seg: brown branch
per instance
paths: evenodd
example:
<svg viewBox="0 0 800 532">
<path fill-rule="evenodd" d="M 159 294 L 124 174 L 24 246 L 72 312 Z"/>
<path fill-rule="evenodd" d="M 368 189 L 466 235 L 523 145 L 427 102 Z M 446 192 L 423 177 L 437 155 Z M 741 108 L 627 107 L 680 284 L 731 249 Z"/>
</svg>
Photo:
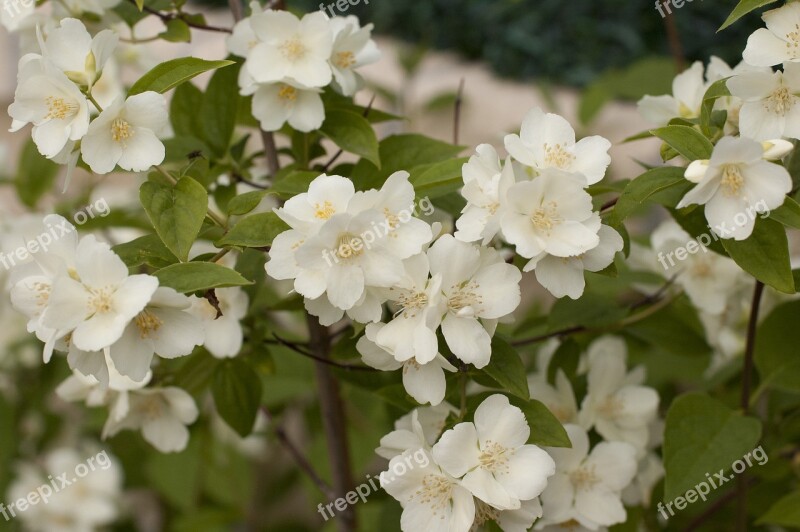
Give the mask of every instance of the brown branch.
<svg viewBox="0 0 800 532">
<path fill-rule="evenodd" d="M 312 359 L 320 363 L 350 371 L 365 371 L 376 372 L 380 370 L 368 366 L 354 365 L 337 362 L 329 358 L 320 357 L 300 347 L 296 344 L 283 339 L 273 332 L 273 336 L 279 344 L 284 346 L 304 356 Z"/>
<path fill-rule="evenodd" d="M 692 520 L 683 530 L 683 532 L 692 532 L 698 529 L 709 519 L 720 510 L 726 506 L 731 501 L 736 498 L 737 491 L 732 489 L 713 502 L 707 509 Z M 756 479 L 751 479 L 746 483 L 749 485 L 756 483 Z"/>
<path fill-rule="evenodd" d="M 331 373 L 330 366 L 317 360 L 315 365 L 323 427 L 325 432 L 330 466 L 333 480 L 334 497 L 344 497 L 354 484 L 352 477 L 344 408 L 338 383 Z M 330 355 L 330 341 L 328 328 L 321 325 L 316 317 L 306 314 L 311 346 L 316 357 L 327 360 Z M 355 532 L 357 528 L 354 508 L 349 505 L 339 515 L 337 526 L 339 532 Z"/>
<path fill-rule="evenodd" d="M 619 199 L 619 197 L 612 199 L 605 203 L 600 207 L 600 214 L 604 214 L 605 212 L 606 211 L 614 207 L 617 203 Z"/>
<path fill-rule="evenodd" d="M 670 50 L 674 60 L 677 73 L 678 72 L 682 72 L 685 68 L 686 60 L 683 52 L 683 48 L 677 26 L 675 22 L 673 13 L 669 13 L 664 17 L 664 21 L 666 29 Z"/>
<path fill-rule="evenodd" d="M 453 137 L 453 144 L 458 146 L 459 142 L 461 112 L 463 103 L 463 94 L 465 82 L 465 78 L 461 78 L 454 105 L 454 114 Z"/>
<path fill-rule="evenodd" d="M 232 33 L 232 29 L 202 24 L 199 24 L 186 17 L 185 13 L 163 13 L 158 10 L 146 6 L 142 6 L 142 11 L 156 16 L 166 23 L 172 20 L 180 20 L 187 24 L 190 27 L 201 30 L 207 31 L 227 33 Z M 129 0 L 130 3 L 136 5 L 136 0 Z"/>
</svg>

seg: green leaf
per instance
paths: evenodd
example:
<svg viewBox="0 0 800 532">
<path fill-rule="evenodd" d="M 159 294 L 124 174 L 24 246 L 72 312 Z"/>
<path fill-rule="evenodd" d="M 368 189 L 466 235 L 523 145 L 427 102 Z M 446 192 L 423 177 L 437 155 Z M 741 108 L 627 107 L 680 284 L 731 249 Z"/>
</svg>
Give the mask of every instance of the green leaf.
<svg viewBox="0 0 800 532">
<path fill-rule="evenodd" d="M 431 199 L 440 197 L 458 191 L 464 184 L 462 174 L 462 168 L 469 158 L 462 158 L 450 159 L 437 163 L 416 168 L 411 174 L 409 180 L 414 187 L 417 198 L 427 197 Z"/>
<path fill-rule="evenodd" d="M 783 204 L 778 208 L 772 211 L 771 212 L 769 218 L 779 222 L 788 227 L 800 229 L 800 205 L 792 198 L 787 196 Z"/>
<path fill-rule="evenodd" d="M 226 211 L 230 215 L 243 215 L 249 213 L 259 205 L 264 197 L 271 192 L 264 190 L 258 190 L 256 191 L 247 192 L 233 198 L 228 202 Z"/>
<path fill-rule="evenodd" d="M 276 178 L 270 190 L 278 194 L 281 199 L 288 199 L 294 196 L 308 191 L 310 183 L 320 175 L 320 171 L 303 171 L 295 170 L 289 172 L 282 176 Z"/>
<path fill-rule="evenodd" d="M 274 238 L 279 234 L 289 229 L 289 226 L 284 222 L 273 212 L 267 212 L 254 214 L 243 218 L 221 239 L 216 243 L 218 247 L 229 246 L 252 247 L 258 248 L 270 246 Z"/>
<path fill-rule="evenodd" d="M 203 101 L 203 92 L 192 83 L 184 83 L 177 87 L 173 95 L 170 105 L 170 118 L 174 132 L 176 136 L 197 137 L 200 132 L 200 125 L 198 113 Z"/>
<path fill-rule="evenodd" d="M 202 73 L 234 64 L 233 61 L 224 60 L 210 61 L 192 57 L 184 57 L 160 63 L 137 80 L 128 92 L 129 97 L 133 95 L 148 91 L 154 91 L 160 93 L 164 93 L 193 78 Z"/>
<path fill-rule="evenodd" d="M 165 31 L 159 34 L 159 37 L 165 41 L 178 43 L 183 42 L 191 42 L 191 30 L 188 24 L 180 19 L 174 18 L 167 21 Z M 138 3 L 141 0 L 137 0 Z"/>
<path fill-rule="evenodd" d="M 756 447 L 761 436 L 761 422 L 753 417 L 745 417 L 729 408 L 723 403 L 704 394 L 691 393 L 681 396 L 674 400 L 667 414 L 663 454 L 666 473 L 664 500 L 673 500 L 706 479 L 706 473 L 713 475 L 721 470 L 728 470 L 732 463 Z"/>
<path fill-rule="evenodd" d="M 730 92 L 727 86 L 727 82 L 729 78 L 725 78 L 716 81 L 708 87 L 704 95 L 701 110 L 701 120 L 700 118 L 701 127 L 706 135 L 710 135 L 711 131 L 711 127 L 713 120 L 713 108 L 716 100 L 722 97 L 729 96 Z"/>
<path fill-rule="evenodd" d="M 732 259 L 743 269 L 757 279 L 779 291 L 789 294 L 795 293 L 795 287 L 791 268 L 787 237 L 785 228 L 778 222 L 768 219 L 757 219 L 752 235 L 747 240 L 738 241 L 731 239 L 723 239 L 722 244 Z"/>
<path fill-rule="evenodd" d="M 136 6 L 140 12 L 142 12 L 144 7 L 144 0 L 135 0 Z"/>
<path fill-rule="evenodd" d="M 159 279 L 160 285 L 170 287 L 181 293 L 191 293 L 210 289 L 237 286 L 243 286 L 253 284 L 236 271 L 215 263 L 205 262 L 185 262 L 172 265 L 157 271 L 153 274 Z"/>
<path fill-rule="evenodd" d="M 586 292 L 580 299 L 574 300 L 567 298 L 558 299 L 551 309 L 548 318 L 548 331 L 554 331 L 576 326 L 595 327 L 601 327 L 615 323 L 626 316 L 628 312 L 625 308 L 620 307 L 614 300 L 602 295 L 590 292 Z"/>
<path fill-rule="evenodd" d="M 238 77 L 241 64 L 236 64 L 235 66 L 216 71 L 210 80 L 199 109 L 199 133 L 201 137 L 218 157 L 223 157 L 226 153 L 231 142 L 235 126 L 241 99 L 238 90 Z"/>
<path fill-rule="evenodd" d="M 527 379 L 527 372 L 518 352 L 510 344 L 496 336 L 492 340 L 492 356 L 489 364 L 480 370 L 490 377 L 506 390 L 512 394 L 525 400 L 529 400 L 530 396 Z"/>
<path fill-rule="evenodd" d="M 234 358 L 226 361 L 218 366 L 212 386 L 212 390 L 217 410 L 224 421 L 242 437 L 246 437 L 252 432 L 262 397 L 262 384 L 256 372 L 243 360 Z"/>
<path fill-rule="evenodd" d="M 681 197 L 694 185 L 684 178 L 684 169 L 676 167 L 659 167 L 647 171 L 632 181 L 626 186 L 613 209 L 611 216 L 611 225 L 617 225 L 621 223 L 629 216 L 653 197 L 670 189 L 676 190 Z"/>
<path fill-rule="evenodd" d="M 798 325 L 798 316 L 800 316 L 800 301 L 792 301 L 783 304 L 774 309 L 759 326 L 756 337 L 755 348 L 755 363 L 762 381 L 762 386 L 766 385 L 788 391 L 800 392 L 800 358 L 797 353 L 797 346 L 800 341 L 800 329 Z"/>
<path fill-rule="evenodd" d="M 144 182 L 140 188 L 140 200 L 147 215 L 159 236 L 167 247 L 182 261 L 187 260 L 189 251 L 199 233 L 207 211 L 208 203 L 207 193 L 204 187 L 190 177 L 182 177 L 175 186 L 161 184 L 151 181 Z"/>
<path fill-rule="evenodd" d="M 729 16 L 717 31 L 720 31 L 728 27 L 745 15 L 758 8 L 775 2 L 778 0 L 740 0 L 739 4 L 734 9 Z"/>
<path fill-rule="evenodd" d="M 769 524 L 783 527 L 800 528 L 800 491 L 796 491 L 783 497 L 773 504 L 766 513 L 757 520 L 756 525 L 762 525 Z"/>
<path fill-rule="evenodd" d="M 129 242 L 117 245 L 113 247 L 113 251 L 118 255 L 129 268 L 136 267 L 145 264 L 158 268 L 163 268 L 179 261 L 164 244 L 158 235 L 154 234 L 150 234 L 135 239 Z"/>
<path fill-rule="evenodd" d="M 671 125 L 661 128 L 650 130 L 652 134 L 662 139 L 665 143 L 679 154 L 689 161 L 709 159 L 713 151 L 713 144 L 697 130 L 691 127 L 683 125 Z"/>
<path fill-rule="evenodd" d="M 372 127 L 366 118 L 350 111 L 334 109 L 328 111 L 325 120 L 320 129 L 321 132 L 343 150 L 361 156 L 379 168 L 381 164 L 380 160 L 378 140 Z"/>
<path fill-rule="evenodd" d="M 35 207 L 42 196 L 51 190 L 59 169 L 59 165 L 41 155 L 33 141 L 28 139 L 21 153 L 14 184 L 19 198 L 27 207 Z"/>
</svg>

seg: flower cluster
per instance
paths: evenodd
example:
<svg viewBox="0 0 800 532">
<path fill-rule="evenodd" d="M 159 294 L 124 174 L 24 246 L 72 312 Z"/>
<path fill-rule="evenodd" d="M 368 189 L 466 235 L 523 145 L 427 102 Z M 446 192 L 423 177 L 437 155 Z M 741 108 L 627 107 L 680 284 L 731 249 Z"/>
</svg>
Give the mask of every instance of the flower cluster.
<svg viewBox="0 0 800 532">
<path fill-rule="evenodd" d="M 481 145 L 463 168 L 464 187 L 461 193 L 468 202 L 457 222 L 456 238 L 465 242 L 482 241 L 485 245 L 497 236 L 515 246 L 517 254 L 529 260 L 522 271 L 534 271 L 538 282 L 555 296 L 578 299 L 585 289 L 584 271 L 598 272 L 609 266 L 623 246 L 623 239 L 616 230 L 602 223 L 598 212 L 594 211 L 592 197 L 585 189 L 601 180 L 610 164 L 609 141 L 597 135 L 575 142 L 575 131 L 563 117 L 553 114 L 545 114 L 539 108 L 531 110 L 524 119 L 520 133 L 506 136 L 505 145 L 510 157 L 502 164 L 495 149 L 489 145 Z"/>
<path fill-rule="evenodd" d="M 106 174 L 118 167 L 130 171 L 144 171 L 164 161 L 165 148 L 159 137 L 165 132 L 168 122 L 165 98 L 152 90 L 127 97 L 119 96 L 105 110 L 101 109 L 92 95 L 92 90 L 101 78 L 104 67 L 112 55 L 119 39 L 115 32 L 106 29 L 92 37 L 82 22 L 72 18 L 66 18 L 45 37 L 39 35 L 40 53 L 27 54 L 20 59 L 15 97 L 7 112 L 13 119 L 11 131 L 18 131 L 28 124 L 32 124 L 32 137 L 42 155 L 73 168 L 79 157 L 97 174 Z M 90 103 L 100 112 L 93 120 Z"/>
<path fill-rule="evenodd" d="M 238 22 L 227 42 L 229 52 L 246 59 L 239 77 L 240 94 L 253 96 L 252 112 L 264 131 L 278 131 L 287 123 L 296 130 L 306 132 L 320 128 L 326 116 L 321 96 L 324 87 L 329 86 L 344 96 L 353 96 L 364 83 L 356 69 L 380 60 L 380 52 L 371 37 L 372 23 L 362 28 L 358 19 L 354 16 L 329 18 L 322 12 L 309 13 L 300 19 L 287 11 L 263 10 L 257 2 L 251 5 L 252 15 Z"/>
</svg>

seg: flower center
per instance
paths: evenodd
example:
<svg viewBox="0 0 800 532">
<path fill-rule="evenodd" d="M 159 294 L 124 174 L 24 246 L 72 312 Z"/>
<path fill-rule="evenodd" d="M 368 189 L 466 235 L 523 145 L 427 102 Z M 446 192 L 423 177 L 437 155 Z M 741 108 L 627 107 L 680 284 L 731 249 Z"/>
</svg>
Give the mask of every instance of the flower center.
<svg viewBox="0 0 800 532">
<path fill-rule="evenodd" d="M 602 416 L 606 418 L 613 418 L 620 414 L 624 408 L 623 402 L 613 396 L 608 396 L 597 408 L 597 412 Z"/>
<path fill-rule="evenodd" d="M 508 459 L 506 455 L 509 449 L 494 441 L 488 440 L 479 457 L 480 467 L 493 473 L 502 472 L 506 472 L 509 470 L 508 463 Z"/>
<path fill-rule="evenodd" d="M 547 165 L 561 169 L 566 169 L 572 164 L 575 159 L 575 156 L 569 153 L 562 144 L 548 145 L 550 144 L 544 143 L 545 157 L 545 161 Z"/>
<path fill-rule="evenodd" d="M 331 202 L 326 200 L 322 204 L 318 203 L 315 204 L 315 209 L 314 216 L 318 219 L 326 220 L 335 214 L 336 211 Z"/>
<path fill-rule="evenodd" d="M 441 511 L 449 509 L 453 486 L 452 482 L 443 476 L 433 474 L 429 474 L 422 478 L 422 486 L 412 495 L 411 500 L 416 499 L 422 504 L 429 506 L 432 510 L 434 517 Z"/>
<path fill-rule="evenodd" d="M 45 100 L 48 109 L 48 113 L 45 117 L 45 119 L 58 119 L 62 120 L 73 116 L 77 113 L 78 107 L 77 103 L 70 101 L 65 101 L 64 98 L 49 96 Z"/>
<path fill-rule="evenodd" d="M 482 297 L 476 292 L 480 286 L 474 281 L 466 281 L 462 283 L 451 286 L 451 294 L 448 300 L 448 306 L 452 311 L 461 316 L 474 316 L 478 313 L 478 309 L 483 303 Z"/>
<path fill-rule="evenodd" d="M 561 217 L 558 214 L 556 201 L 552 201 L 547 204 L 543 205 L 532 213 L 530 217 L 532 222 L 536 229 L 546 232 L 547 234 L 561 221 Z"/>
<path fill-rule="evenodd" d="M 741 173 L 739 166 L 735 164 L 726 164 L 722 170 L 722 174 L 721 185 L 723 189 L 723 193 L 727 196 L 738 196 L 744 184 L 744 179 Z"/>
<path fill-rule="evenodd" d="M 390 231 L 394 231 L 401 223 L 399 217 L 395 214 L 391 212 L 388 208 L 384 208 L 383 211 L 387 222 L 389 226 Z"/>
<path fill-rule="evenodd" d="M 350 233 L 343 233 L 338 236 L 336 254 L 340 259 L 348 259 L 355 258 L 362 255 L 364 251 L 364 241 L 359 237 Z"/>
<path fill-rule="evenodd" d="M 569 475 L 570 480 L 576 489 L 577 490 L 588 490 L 598 483 L 600 479 L 597 476 L 594 470 L 594 466 L 589 467 L 583 466 L 571 472 Z"/>
<path fill-rule="evenodd" d="M 283 42 L 279 47 L 280 50 L 286 59 L 293 62 L 300 60 L 306 55 L 307 49 L 297 36 Z"/>
<path fill-rule="evenodd" d="M 114 141 L 123 143 L 134 136 L 134 130 L 127 121 L 121 118 L 117 118 L 112 122 L 111 129 L 111 136 Z"/>
<path fill-rule="evenodd" d="M 491 521 L 497 521 L 500 516 L 500 511 L 477 499 L 475 499 L 475 520 L 470 531 L 477 530 L 483 525 Z"/>
<path fill-rule="evenodd" d="M 94 313 L 107 313 L 111 311 L 113 307 L 112 294 L 111 290 L 106 288 L 96 290 L 92 290 L 89 302 L 90 310 Z"/>
<path fill-rule="evenodd" d="M 796 58 L 800 57 L 800 24 L 795 24 L 795 29 L 786 35 L 786 47 L 788 52 L 792 58 Z"/>
<path fill-rule="evenodd" d="M 137 410 L 146 420 L 153 420 L 161 418 L 166 407 L 166 403 L 162 397 L 158 395 L 155 395 L 144 398 L 138 405 Z"/>
<path fill-rule="evenodd" d="M 764 105 L 768 112 L 781 116 L 785 116 L 795 103 L 795 98 L 790 92 L 788 87 L 782 85 L 782 86 L 776 89 L 765 101 Z"/>
<path fill-rule="evenodd" d="M 147 310 L 144 310 L 135 317 L 134 321 L 140 333 L 140 338 L 144 339 L 150 337 L 161 328 L 164 322 L 151 312 Z"/>
<path fill-rule="evenodd" d="M 412 318 L 417 315 L 418 311 L 422 310 L 427 306 L 429 299 L 427 293 L 423 291 L 413 292 L 415 291 L 405 291 L 405 293 L 401 294 L 396 301 L 401 306 L 401 310 L 396 314 L 402 314 L 404 318 Z M 394 290 L 390 287 L 390 291 Z"/>
<path fill-rule="evenodd" d="M 296 101 L 297 97 L 297 90 L 293 87 L 289 85 L 285 85 L 279 90 L 278 97 L 285 103 L 292 102 Z"/>
<path fill-rule="evenodd" d="M 352 67 L 356 62 L 354 52 L 350 51 L 337 52 L 334 64 L 340 68 L 345 69 Z"/>
</svg>

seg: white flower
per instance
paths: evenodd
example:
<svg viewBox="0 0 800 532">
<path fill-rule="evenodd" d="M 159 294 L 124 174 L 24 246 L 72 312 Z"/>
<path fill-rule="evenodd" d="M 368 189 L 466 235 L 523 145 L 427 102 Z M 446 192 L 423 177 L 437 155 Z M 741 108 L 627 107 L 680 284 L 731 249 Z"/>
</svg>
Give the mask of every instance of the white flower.
<svg viewBox="0 0 800 532">
<path fill-rule="evenodd" d="M 101 174 L 109 173 L 118 165 L 125 170 L 137 172 L 145 171 L 162 162 L 165 156 L 165 148 L 158 136 L 163 134 L 168 125 L 168 116 L 165 96 L 152 91 L 147 91 L 130 97 L 126 100 L 119 98 L 92 121 L 87 133 L 81 144 L 81 152 L 84 160 L 94 172 Z"/>
<path fill-rule="evenodd" d="M 108 245 L 98 242 L 93 235 L 87 235 L 80 240 L 76 252 L 74 275 L 61 275 L 54 280 L 45 313 L 42 320 L 44 326 L 70 334 L 70 343 L 82 350 L 97 351 L 107 347 L 119 340 L 129 322 L 142 311 L 158 287 L 157 279 L 148 275 L 128 275 L 128 269 L 119 257 L 113 253 Z"/>
<path fill-rule="evenodd" d="M 475 505 L 476 515 L 472 530 L 476 530 L 487 522 L 492 521 L 496 522 L 503 532 L 527 532 L 532 526 L 535 520 L 542 516 L 542 509 L 541 504 L 538 498 L 521 501 L 521 508 L 510 510 L 499 510 L 490 506 L 479 499 L 475 499 Z"/>
<path fill-rule="evenodd" d="M 377 62 L 380 58 L 381 54 L 371 36 L 373 25 L 369 24 L 362 28 L 357 17 L 353 16 L 335 17 L 329 21 L 333 36 L 333 45 L 330 60 L 334 81 L 334 87 L 345 96 L 352 96 L 363 84 L 363 78 L 354 70 L 359 67 Z"/>
<path fill-rule="evenodd" d="M 315 234 L 323 224 L 335 214 L 347 212 L 348 206 L 355 193 L 353 181 L 341 176 L 321 174 L 310 183 L 308 192 L 296 195 L 286 201 L 283 207 L 275 210 L 276 214 L 295 230 L 306 237 Z M 267 273 L 272 274 L 268 264 Z M 285 277 L 275 277 L 280 280 Z"/>
<path fill-rule="evenodd" d="M 556 465 L 555 475 L 549 479 L 547 487 L 541 496 L 543 516 L 535 525 L 535 530 L 541 530 L 550 525 L 574 521 L 591 530 L 624 522 L 627 514 L 621 500 L 621 492 L 631 481 L 636 473 L 637 465 L 635 447 L 623 442 L 604 442 L 597 444 L 589 454 L 589 440 L 585 430 L 576 425 L 567 424 L 565 428 L 572 443 L 572 448 L 547 448 Z"/>
<path fill-rule="evenodd" d="M 266 131 L 279 131 L 287 122 L 293 128 L 302 132 L 309 132 L 320 128 L 325 118 L 325 113 L 319 89 L 305 87 L 296 82 L 286 82 L 253 85 L 252 113 L 254 117 L 259 120 L 262 129 Z M 248 94 L 251 90 L 244 90 L 242 94 Z"/>
<path fill-rule="evenodd" d="M 386 325 L 375 323 L 371 323 L 366 326 L 366 334 L 357 341 L 357 349 L 365 363 L 370 366 L 385 371 L 392 371 L 402 368 L 403 383 L 406 390 L 418 403 L 425 404 L 438 405 L 443 401 L 446 390 L 445 370 L 455 372 L 456 368 L 439 353 L 433 360 L 426 363 L 419 362 L 414 358 L 404 361 L 399 361 L 388 351 L 375 343 L 377 334 Z"/>
<path fill-rule="evenodd" d="M 144 380 L 140 382 L 133 381 L 127 377 L 120 375 L 113 367 L 113 361 L 109 366 L 110 380 L 104 387 L 99 380 L 93 376 L 86 376 L 76 370 L 56 388 L 55 393 L 63 400 L 69 402 L 83 402 L 90 407 L 107 406 L 116 396 L 117 392 L 134 390 L 143 388 L 151 379 L 152 373 L 148 372 Z"/>
<path fill-rule="evenodd" d="M 800 99 L 797 95 L 800 91 L 800 63 L 785 63 L 783 72 L 762 72 L 758 71 L 741 73 L 728 80 L 727 85 L 732 95 L 743 100 L 739 116 L 739 128 L 742 135 L 762 141 L 784 137 L 800 139 Z"/>
<path fill-rule="evenodd" d="M 669 95 L 654 96 L 646 95 L 638 103 L 639 112 L 648 121 L 657 126 L 666 126 L 671 119 L 678 117 L 690 119 L 699 117 L 703 100 L 708 84 L 704 78 L 704 68 L 702 63 L 697 60 L 691 67 L 675 77 L 672 84 L 673 94 Z"/>
<path fill-rule="evenodd" d="M 567 257 L 580 255 L 599 245 L 600 240 L 598 234 L 601 224 L 599 216 L 592 211 L 592 197 L 583 189 L 585 184 L 581 177 L 551 169 L 530 181 L 518 182 L 507 191 L 507 209 L 501 221 L 501 227 L 506 240 L 516 246 L 517 254 L 531 259 L 545 253 L 559 257 Z"/>
<path fill-rule="evenodd" d="M 521 273 L 515 266 L 506 263 L 495 249 L 477 246 L 459 241 L 450 235 L 443 235 L 428 250 L 431 274 L 441 276 L 441 290 L 446 308 L 446 313 L 441 323 L 442 332 L 448 346 L 454 355 L 464 362 L 472 364 L 478 369 L 488 365 L 491 355 L 491 338 L 496 320 L 512 313 L 521 301 L 520 288 Z"/>
<path fill-rule="evenodd" d="M 724 137 L 716 145 L 706 171 L 696 186 L 683 197 L 676 208 L 681 208 L 694 204 L 705 205 L 705 215 L 713 231 L 722 238 L 746 239 L 751 235 L 755 224 L 756 213 L 764 213 L 781 206 L 792 185 L 791 177 L 785 167 L 763 160 L 763 147 L 758 142 L 745 138 Z"/>
<path fill-rule="evenodd" d="M 503 213 L 503 207 L 508 189 L 517 181 L 513 165 L 508 158 L 502 167 L 496 151 L 490 144 L 481 144 L 476 148 L 476 152 L 462 168 L 464 186 L 461 192 L 467 203 L 456 223 L 455 238 L 466 242 L 481 241 L 482 245 L 487 245 L 500 231 L 500 223 Z"/>
<path fill-rule="evenodd" d="M 598 231 L 599 245 L 577 256 L 569 257 L 560 257 L 548 254 L 544 252 L 527 263 L 523 271 L 534 269 L 537 281 L 553 295 L 558 298 L 567 296 L 573 299 L 579 299 L 584 292 L 585 284 L 584 271 L 598 272 L 609 266 L 614 260 L 615 255 L 623 249 L 624 241 L 617 231 L 606 225 L 601 225 Z"/>
<path fill-rule="evenodd" d="M 260 42 L 250 50 L 244 65 L 256 83 L 273 83 L 285 80 L 289 80 L 306 87 L 322 87 L 329 84 L 332 78 L 331 68 L 328 62 L 333 46 L 333 37 L 329 21 L 323 13 L 316 12 L 305 15 L 301 20 L 289 12 L 270 10 L 252 15 L 250 22 L 253 31 Z"/>
<path fill-rule="evenodd" d="M 179 452 L 186 448 L 189 440 L 187 425 L 194 423 L 198 416 L 198 410 L 191 396 L 181 388 L 173 387 L 152 388 L 122 392 L 116 397 L 111 407 L 110 413 L 103 430 L 103 438 L 111 437 L 123 430 L 141 430 L 144 438 L 162 453 Z"/>
<path fill-rule="evenodd" d="M 437 464 L 448 474 L 456 478 L 461 478 L 461 485 L 469 490 L 477 498 L 495 508 L 502 510 L 519 509 L 523 500 L 530 500 L 540 495 L 547 485 L 547 479 L 555 472 L 555 464 L 548 454 L 538 446 L 526 444 L 530 434 L 530 428 L 524 415 L 520 409 L 510 404 L 505 395 L 495 394 L 484 400 L 476 410 L 473 423 L 460 423 L 444 433 L 433 447 L 432 454 Z"/>
<path fill-rule="evenodd" d="M 401 503 L 403 510 L 400 526 L 403 532 L 429 531 L 434 532 L 469 532 L 475 518 L 475 506 L 472 493 L 457 480 L 443 471 L 432 459 L 428 450 L 420 448 L 416 451 L 424 453 L 426 465 L 417 465 L 408 469 L 405 474 L 396 476 L 389 482 L 385 482 L 382 474 L 381 484 L 386 492 Z M 387 473 L 405 465 L 408 458 L 407 454 L 397 456 L 391 459 Z"/>
<path fill-rule="evenodd" d="M 650 506 L 652 493 L 655 486 L 665 475 L 665 470 L 661 458 L 655 452 L 649 452 L 639 461 L 636 475 L 629 486 L 623 491 L 622 496 L 623 502 L 628 506 Z"/>
<path fill-rule="evenodd" d="M 13 103 L 9 106 L 8 111 L 13 120 L 10 132 L 16 132 L 29 123 L 33 124 L 32 137 L 41 154 L 52 159 L 61 152 L 70 141 L 80 140 L 87 132 L 89 125 L 89 115 L 88 102 L 77 86 L 60 70 L 37 54 L 27 54 L 20 59 L 18 70 L 18 82 Z"/>
<path fill-rule="evenodd" d="M 571 423 L 575 423 L 577 420 L 578 409 L 573 389 L 569 380 L 560 368 L 556 373 L 554 385 L 549 384 L 545 374 L 535 374 L 529 375 L 528 380 L 531 398 L 542 402 L 550 411 L 562 424 Z"/>
<path fill-rule="evenodd" d="M 234 25 L 231 35 L 226 38 L 226 45 L 229 52 L 243 58 L 247 57 L 250 51 L 254 47 L 260 42 L 253 29 L 251 23 L 251 17 L 245 17 Z M 263 10 L 258 2 L 250 2 L 251 14 L 261 13 Z M 241 70 L 246 73 L 246 68 Z"/>
<path fill-rule="evenodd" d="M 72 532 L 104 529 L 118 518 L 123 479 L 123 472 L 119 463 L 104 450 L 94 456 L 87 452 L 85 456 L 73 449 L 55 448 L 44 457 L 42 466 L 26 463 L 17 466 L 18 475 L 9 487 L 8 498 L 14 501 L 27 498 L 30 493 L 36 493 L 38 488 L 49 485 L 51 480 L 68 473 L 70 485 L 54 491 L 46 501 L 42 500 L 17 514 L 25 529 L 34 532 Z M 75 471 L 82 463 L 88 472 L 85 476 L 73 480 Z"/>
<path fill-rule="evenodd" d="M 611 160 L 608 154 L 611 144 L 607 139 L 599 136 L 586 137 L 576 143 L 574 130 L 563 117 L 550 113 L 546 114 L 539 108 L 535 108 L 526 115 L 523 121 L 520 135 L 513 134 L 505 136 L 505 146 L 510 155 L 519 162 L 533 168 L 535 175 L 549 168 L 556 169 L 571 173 L 579 173 L 585 177 L 587 186 L 596 183 L 602 179 Z"/>
<path fill-rule="evenodd" d="M 800 61 L 800 34 L 797 29 L 800 22 L 800 5 L 791 2 L 779 8 L 765 12 L 762 17 L 767 27 L 756 30 L 748 39 L 747 45 L 743 53 L 743 58 L 747 63 L 758 66 L 771 66 L 786 62 L 793 62 Z"/>
<path fill-rule="evenodd" d="M 597 340 L 591 346 L 587 357 L 589 369 L 587 394 L 582 403 L 579 418 L 580 425 L 587 430 L 593 427 L 607 440 L 628 442 L 640 450 L 644 450 L 648 442 L 650 424 L 656 419 L 659 398 L 656 390 L 640 385 L 644 375 L 640 372 L 627 373 L 626 362 L 627 350 L 623 340 L 613 337 L 605 337 Z"/>
<path fill-rule="evenodd" d="M 60 26 L 49 31 L 46 40 L 41 41 L 42 53 L 45 58 L 62 71 L 72 81 L 84 89 L 90 89 L 99 78 L 106 63 L 111 58 L 119 40 L 118 35 L 110 30 L 102 30 L 93 39 L 82 22 L 74 18 L 65 18 L 60 21 Z"/>
<path fill-rule="evenodd" d="M 440 436 L 450 415 L 458 413 L 457 409 L 445 401 L 435 406 L 419 407 L 397 420 L 394 425 L 395 430 L 381 438 L 380 447 L 376 449 L 376 454 L 389 460 L 407 451 L 413 451 L 420 448 L 430 449 Z"/>
<path fill-rule="evenodd" d="M 731 293 L 736 291 L 749 277 L 729 258 L 711 251 L 707 247 L 698 245 L 701 249 L 694 253 L 686 254 L 684 261 L 676 260 L 675 250 L 682 247 L 695 240 L 671 219 L 660 224 L 653 232 L 651 237 L 653 250 L 658 253 L 658 260 L 664 268 L 665 275 L 669 277 L 675 276 L 675 283 L 683 288 L 693 305 L 706 312 L 716 314 L 723 312 Z"/>
<path fill-rule="evenodd" d="M 757 67 L 742 61 L 732 68 L 724 61 L 716 56 L 712 56 L 706 70 L 706 78 L 710 84 L 723 79 L 749 72 L 771 73 L 773 71 L 768 67 Z M 738 134 L 739 128 L 739 117 L 743 101 L 735 96 L 725 96 L 717 99 L 714 103 L 713 110 L 723 110 L 727 112 L 727 119 L 724 128 L 725 134 Z"/>
<path fill-rule="evenodd" d="M 240 287 L 216 288 L 215 291 L 221 313 L 219 317 L 217 310 L 206 298 L 191 297 L 192 305 L 190 312 L 202 320 L 202 327 L 205 332 L 204 346 L 214 357 L 222 359 L 236 357 L 239 353 L 243 343 L 243 333 L 241 321 L 245 316 L 249 307 L 249 297 Z"/>
</svg>

